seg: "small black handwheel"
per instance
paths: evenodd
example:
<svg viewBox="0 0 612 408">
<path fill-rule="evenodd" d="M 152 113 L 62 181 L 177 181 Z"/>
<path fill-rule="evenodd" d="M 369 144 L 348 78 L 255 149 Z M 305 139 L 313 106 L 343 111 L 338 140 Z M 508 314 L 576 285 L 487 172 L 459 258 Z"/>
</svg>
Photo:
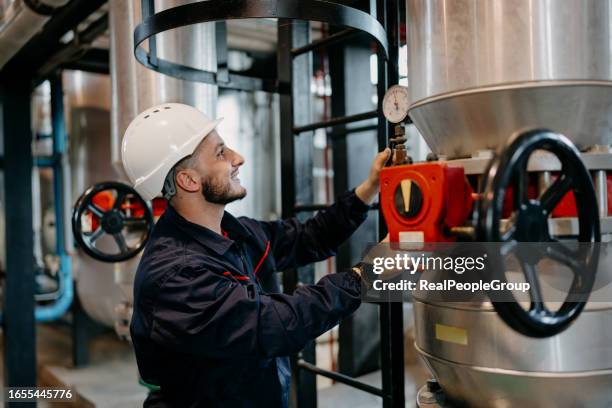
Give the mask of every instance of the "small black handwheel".
<svg viewBox="0 0 612 408">
<path fill-rule="evenodd" d="M 533 337 L 546 337 L 558 334 L 577 318 L 585 306 L 594 283 L 598 259 L 598 246 L 574 243 L 575 251 L 552 238 L 549 229 L 548 220 L 555 207 L 568 192 L 572 191 L 575 199 L 579 229 L 577 238 L 579 243 L 601 242 L 600 223 L 596 196 L 592 180 L 576 148 L 565 136 L 546 130 L 533 130 L 521 134 L 510 141 L 509 145 L 492 159 L 484 176 L 476 218 L 478 241 L 503 243 L 494 256 L 489 258 L 489 272 L 496 274 L 496 278 L 506 283 L 505 270 L 505 256 L 509 251 L 516 255 L 529 286 L 530 308 L 525 310 L 510 292 L 492 297 L 493 306 L 501 318 L 510 326 L 522 334 Z M 536 264 L 545 257 L 569 267 L 573 275 L 568 295 L 559 309 L 555 311 L 549 310 L 544 303 L 536 270 Z M 561 170 L 553 183 L 536 199 L 528 197 L 528 176 L 527 165 L 530 155 L 537 150 L 545 150 L 555 155 L 561 163 Z M 502 211 L 508 187 L 513 191 L 513 212 L 502 229 Z M 511 249 L 518 242 L 544 242 L 548 245 L 533 245 L 533 251 L 525 250 L 525 245 L 518 245 L 518 250 Z"/>
<path fill-rule="evenodd" d="M 98 183 L 90 187 L 80 196 L 75 205 L 72 218 L 72 229 L 76 241 L 83 251 L 95 259 L 105 262 L 121 262 L 136 256 L 143 248 L 150 236 L 153 225 L 153 216 L 149 206 L 134 189 L 122 183 L 110 181 Z"/>
</svg>

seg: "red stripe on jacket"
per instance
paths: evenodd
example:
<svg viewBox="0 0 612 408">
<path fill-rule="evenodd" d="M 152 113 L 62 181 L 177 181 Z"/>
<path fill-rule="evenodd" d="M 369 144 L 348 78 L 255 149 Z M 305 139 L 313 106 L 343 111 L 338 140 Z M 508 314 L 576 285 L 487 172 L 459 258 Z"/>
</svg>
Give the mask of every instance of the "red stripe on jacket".
<svg viewBox="0 0 612 408">
<path fill-rule="evenodd" d="M 227 276 L 231 276 L 238 280 L 249 280 L 249 277 L 241 275 L 233 275 L 228 271 L 226 271 L 222 273 L 224 274 L 222 275 Z"/>
<path fill-rule="evenodd" d="M 259 269 L 267 257 L 269 253 L 270 247 L 270 241 L 268 241 L 267 244 L 265 251 L 262 257 L 259 261 L 254 270 L 253 274 L 256 276 Z"/>
</svg>

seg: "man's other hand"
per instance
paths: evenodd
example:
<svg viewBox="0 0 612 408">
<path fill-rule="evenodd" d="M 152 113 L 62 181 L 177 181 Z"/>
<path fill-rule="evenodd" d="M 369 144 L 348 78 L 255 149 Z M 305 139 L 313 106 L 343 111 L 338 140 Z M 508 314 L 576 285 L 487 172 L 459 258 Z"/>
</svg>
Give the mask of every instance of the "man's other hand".
<svg viewBox="0 0 612 408">
<path fill-rule="evenodd" d="M 387 148 L 378 154 L 377 154 L 371 166 L 370 172 L 366 180 L 359 185 L 356 189 L 355 192 L 358 198 L 368 205 L 373 201 L 374 197 L 378 194 L 379 188 L 379 183 L 380 173 L 391 153 L 391 148 Z"/>
</svg>

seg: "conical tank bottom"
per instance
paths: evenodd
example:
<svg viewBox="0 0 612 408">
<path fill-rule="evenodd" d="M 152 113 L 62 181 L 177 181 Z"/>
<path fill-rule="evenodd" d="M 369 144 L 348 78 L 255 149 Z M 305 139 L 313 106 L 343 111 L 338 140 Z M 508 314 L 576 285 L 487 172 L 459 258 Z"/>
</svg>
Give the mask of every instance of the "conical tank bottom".
<svg viewBox="0 0 612 408">
<path fill-rule="evenodd" d="M 537 128 L 546 128 L 564 134 L 574 142 L 580 150 L 587 150 L 595 145 L 606 146 L 612 145 L 612 82 L 602 81 L 581 81 L 577 82 L 549 83 L 545 82 L 481 88 L 436 96 L 420 102 L 411 107 L 410 116 L 434 153 L 450 158 L 469 157 L 480 150 L 495 149 L 504 143 L 514 133 L 523 130 Z"/>
</svg>

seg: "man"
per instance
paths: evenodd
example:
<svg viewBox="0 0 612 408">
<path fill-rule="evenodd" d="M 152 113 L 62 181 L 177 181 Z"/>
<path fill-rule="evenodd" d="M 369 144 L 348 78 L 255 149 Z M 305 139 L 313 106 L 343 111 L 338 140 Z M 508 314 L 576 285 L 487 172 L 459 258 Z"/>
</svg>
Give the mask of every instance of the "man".
<svg viewBox="0 0 612 408">
<path fill-rule="evenodd" d="M 360 277 L 358 271 L 348 271 L 325 276 L 317 284 L 301 286 L 291 295 L 281 294 L 275 272 L 322 260 L 335 254 L 337 247 L 353 233 L 366 217 L 369 206 L 378 191 L 379 173 L 389 154 L 388 149 L 376 156 L 368 179 L 355 189 L 339 196 L 337 202 L 304 223 L 294 219 L 265 222 L 243 217 L 236 218 L 224 211 L 225 205 L 246 195 L 246 189 L 240 185 L 239 170 L 245 159 L 226 145 L 214 129 L 220 120 L 212 121 L 193 107 L 180 104 L 163 104 L 143 112 L 128 127 L 123 141 L 122 156 L 125 169 L 138 192 L 147 200 L 163 191 L 171 204 L 157 223 L 140 261 L 134 285 L 134 313 L 131 325 L 131 333 L 142 382 L 155 389 L 145 403 L 145 407 L 287 407 L 290 382 L 289 356 L 354 312 L 360 304 Z"/>
</svg>

